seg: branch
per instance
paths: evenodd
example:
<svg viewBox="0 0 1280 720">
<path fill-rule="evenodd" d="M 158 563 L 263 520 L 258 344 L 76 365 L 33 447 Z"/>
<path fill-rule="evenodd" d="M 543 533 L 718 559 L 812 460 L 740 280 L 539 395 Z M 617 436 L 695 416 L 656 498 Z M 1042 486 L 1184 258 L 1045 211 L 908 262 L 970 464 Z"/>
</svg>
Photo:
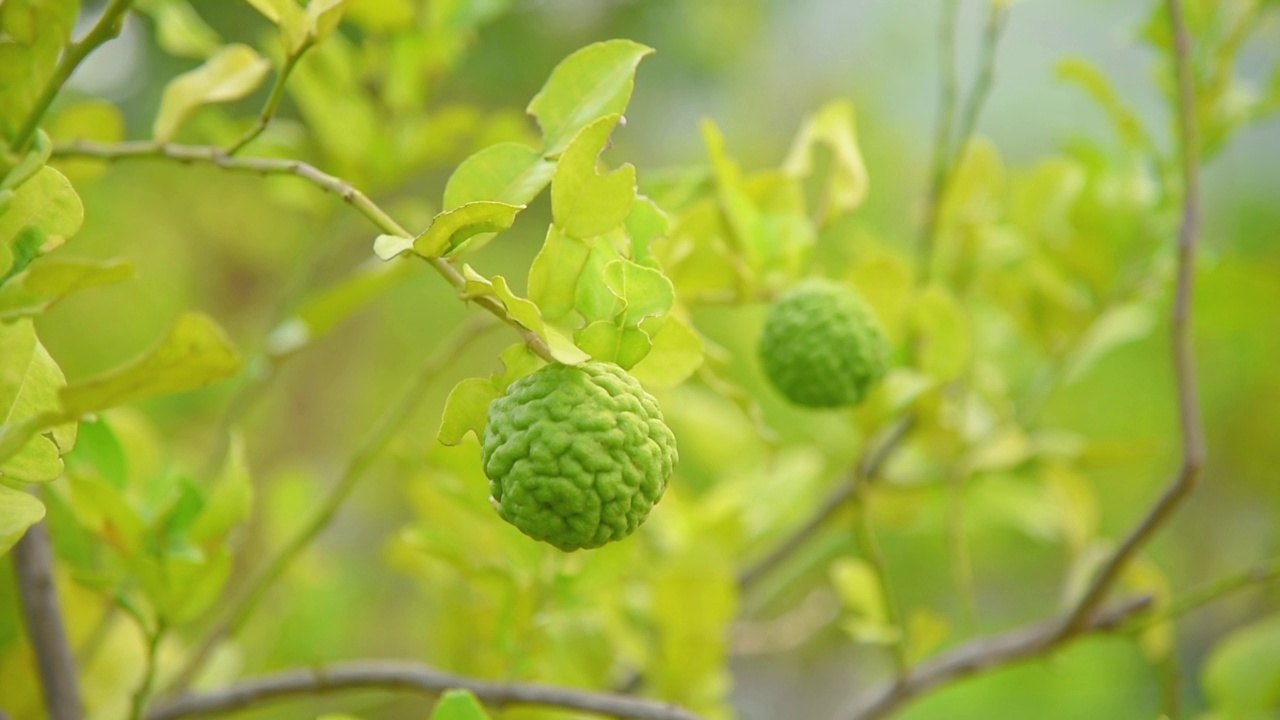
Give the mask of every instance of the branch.
<svg viewBox="0 0 1280 720">
<path fill-rule="evenodd" d="M 850 502 L 854 499 L 857 485 L 878 475 L 885 463 L 905 438 L 914 422 L 908 417 L 899 422 L 874 452 L 868 455 L 849 481 L 840 483 L 819 506 L 816 512 L 762 558 L 739 574 L 739 591 L 746 592 L 802 547 Z"/>
<path fill-rule="evenodd" d="M 366 689 L 419 693 L 434 696 L 451 689 L 468 689 L 484 704 L 500 707 L 514 705 L 548 707 L 637 720 L 700 720 L 699 716 L 677 706 L 650 700 L 533 684 L 491 682 L 447 674 L 420 664 L 390 661 L 364 661 L 342 664 L 323 669 L 303 669 L 288 671 L 244 681 L 225 689 L 197 695 L 187 695 L 153 710 L 146 720 L 175 720 L 186 717 L 227 713 L 275 699 Z"/>
<path fill-rule="evenodd" d="M 1266 563 L 1220 579 L 1188 593 L 1184 596 L 1171 601 L 1166 608 L 1126 630 L 1131 633 L 1138 633 L 1160 623 L 1172 620 L 1228 595 L 1249 587 L 1265 584 L 1280 579 L 1280 559 L 1274 559 Z"/>
<path fill-rule="evenodd" d="M 49 720 L 83 720 L 84 716 L 79 690 L 74 656 L 69 644 L 53 577 L 54 557 L 45 521 L 30 528 L 13 549 L 14 567 L 28 635 L 35 654 Z"/>
<path fill-rule="evenodd" d="M 1198 153 L 1199 143 L 1196 125 L 1194 92 L 1190 66 L 1190 43 L 1180 0 L 1167 0 L 1174 36 L 1174 62 L 1177 80 L 1178 113 L 1184 192 L 1182 216 L 1178 234 L 1177 277 L 1172 321 L 1173 359 L 1175 368 L 1182 447 L 1181 468 L 1161 497 L 1110 558 L 1089 586 L 1063 625 L 1061 632 L 1069 635 L 1084 626 L 1133 558 L 1172 516 L 1197 485 L 1205 458 L 1205 443 L 1193 355 L 1191 319 L 1196 251 L 1201 214 Z"/>
<path fill-rule="evenodd" d="M 972 641 L 915 667 L 908 676 L 870 694 L 847 713 L 840 713 L 852 720 L 878 720 L 889 716 L 919 696 L 965 678 L 1050 654 L 1086 634 L 1116 631 L 1125 620 L 1151 606 L 1152 598 L 1147 596 L 1122 602 L 1091 617 L 1088 622 L 1073 635 L 1063 636 L 1060 631 L 1063 619 L 1055 618 L 1030 625 L 988 638 Z"/>
<path fill-rule="evenodd" d="M 165 144 L 142 141 L 107 143 L 79 140 L 53 147 L 53 157 L 87 157 L 105 160 L 117 160 L 145 158 L 174 160 L 185 164 L 202 163 L 228 170 L 266 175 L 292 175 L 305 179 L 318 187 L 343 199 L 385 233 L 410 238 L 416 236 L 400 225 L 366 195 L 345 180 L 325 173 L 309 163 L 295 160 L 257 157 L 233 157 L 224 149 L 212 146 Z M 519 332 L 531 351 L 548 362 L 556 362 L 546 342 L 532 330 L 524 326 L 510 314 L 500 300 L 489 296 L 468 298 Z M 458 270 L 444 258 L 426 258 L 426 262 L 459 292 L 465 289 L 466 281 Z"/>
<path fill-rule="evenodd" d="M 354 454 L 337 483 L 320 503 L 315 513 L 277 553 L 269 559 L 247 587 L 228 608 L 191 655 L 174 680 L 173 687 L 181 689 L 189 685 L 219 642 L 235 634 L 252 614 L 270 589 L 299 554 L 328 526 L 345 500 L 378 458 L 387 444 L 416 408 L 443 369 L 452 364 L 469 345 L 491 327 L 491 323 L 472 320 L 428 358 L 404 390 L 399 393 L 397 402 L 385 411 Z"/>
<path fill-rule="evenodd" d="M 930 183 L 925 200 L 925 216 L 920 235 L 918 265 L 920 275 L 925 278 L 929 275 L 939 215 L 939 207 L 950 171 L 950 141 L 953 129 L 958 88 L 956 46 L 956 20 L 958 0 L 943 0 L 939 41 L 939 102 L 933 149 Z"/>
<path fill-rule="evenodd" d="M 313 45 L 309 37 L 296 51 L 286 53 L 283 65 L 278 74 L 271 90 L 269 96 L 254 125 L 236 141 L 225 150 L 228 155 L 235 155 L 238 151 L 258 137 L 268 126 L 274 116 L 283 97 L 285 86 L 291 72 L 303 55 Z"/>
<path fill-rule="evenodd" d="M 124 16 L 133 0 L 111 0 L 94 26 L 80 41 L 70 43 L 66 48 L 51 77 L 9 145 L 10 149 L 19 153 L 24 152 L 45 114 L 60 90 L 78 66 L 93 50 L 119 34 Z"/>
</svg>

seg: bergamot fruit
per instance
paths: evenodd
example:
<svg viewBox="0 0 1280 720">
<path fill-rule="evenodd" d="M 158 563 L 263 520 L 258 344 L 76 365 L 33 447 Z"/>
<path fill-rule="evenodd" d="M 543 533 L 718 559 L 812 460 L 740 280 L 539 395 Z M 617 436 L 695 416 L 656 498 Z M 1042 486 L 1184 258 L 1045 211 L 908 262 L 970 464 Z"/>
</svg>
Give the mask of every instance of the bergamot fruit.
<svg viewBox="0 0 1280 720">
<path fill-rule="evenodd" d="M 513 383 L 504 395 L 490 404 L 482 446 L 483 466 L 490 483 L 490 493 L 500 516 L 529 536 L 567 551 L 598 547 L 632 534 L 644 521 L 663 494 L 678 457 L 673 433 L 666 425 L 656 400 L 619 366 L 597 361 L 577 366 L 551 364 Z"/>
<path fill-rule="evenodd" d="M 796 285 L 781 295 L 769 310 L 758 349 L 764 372 L 775 387 L 792 402 L 806 407 L 827 408 L 856 405 L 887 372 L 891 348 L 876 317 L 858 293 L 850 287 L 828 280 L 809 280 Z"/>
</svg>

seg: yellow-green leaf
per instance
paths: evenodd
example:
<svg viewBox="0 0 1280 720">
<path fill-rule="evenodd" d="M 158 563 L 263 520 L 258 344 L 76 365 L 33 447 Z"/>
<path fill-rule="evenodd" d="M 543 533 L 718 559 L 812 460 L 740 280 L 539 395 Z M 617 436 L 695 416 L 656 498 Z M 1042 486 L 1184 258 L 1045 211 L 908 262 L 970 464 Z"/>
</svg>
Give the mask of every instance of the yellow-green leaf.
<svg viewBox="0 0 1280 720">
<path fill-rule="evenodd" d="M 823 197 L 820 201 L 821 216 L 817 218 L 819 223 L 824 223 L 835 215 L 857 209 L 864 202 L 868 189 L 868 174 L 857 142 L 854 109 L 849 101 L 833 101 L 822 108 L 805 122 L 783 166 L 785 171 L 797 177 L 806 178 L 814 172 L 813 154 L 815 145 L 825 145 L 832 155 L 828 176 L 823 183 Z"/>
<path fill-rule="evenodd" d="M 631 97 L 636 69 L 642 59 L 653 52 L 652 48 L 627 40 L 610 40 L 589 45 L 570 55 L 553 70 L 547 81 L 528 106 L 527 111 L 536 117 L 544 137 L 543 155 L 552 156 L 561 154 L 581 129 L 603 117 L 624 112 Z"/>
<path fill-rule="evenodd" d="M 602 176 L 597 170 L 598 159 L 620 117 L 616 114 L 601 118 L 582 129 L 564 151 L 552 178 L 551 194 L 553 221 L 567 235 L 585 239 L 601 235 L 621 225 L 626 221 L 636 196 L 635 168 L 628 163 Z"/>
<path fill-rule="evenodd" d="M 468 432 L 474 432 L 478 440 L 482 439 L 487 418 L 489 404 L 503 394 L 489 378 L 467 378 L 458 383 L 450 393 L 445 403 L 441 425 L 437 435 L 437 440 L 443 444 L 452 446 L 461 443 Z"/>
<path fill-rule="evenodd" d="M 436 215 L 428 229 L 413 242 L 413 251 L 424 257 L 433 258 L 451 254 L 468 238 L 483 233 L 496 233 L 511 227 L 517 215 L 525 206 L 492 201 L 479 201 L 466 204 Z"/>
<path fill-rule="evenodd" d="M 165 88 L 158 113 L 153 126 L 153 137 L 158 142 L 168 142 L 172 140 L 184 121 L 199 107 L 206 104 L 232 101 L 245 97 L 260 85 L 271 69 L 270 61 L 262 57 L 251 47 L 241 44 L 232 44 L 226 46 L 202 65 L 173 79 Z"/>
<path fill-rule="evenodd" d="M 188 313 L 179 317 L 159 344 L 137 359 L 120 368 L 93 379 L 72 384 L 62 390 L 60 396 L 63 410 L 73 417 L 161 395 L 198 389 L 234 375 L 240 368 L 239 357 L 223 332 L 209 317 L 196 313 Z"/>
<path fill-rule="evenodd" d="M 35 261 L 24 270 L 10 278 L 0 289 L 0 321 L 10 321 L 21 317 L 39 314 L 66 296 L 89 288 L 130 279 L 135 275 L 131 263 L 121 260 L 100 261 L 69 259 L 64 260 L 45 257 Z"/>
<path fill-rule="evenodd" d="M 40 521 L 45 516 L 45 508 L 41 502 L 28 493 L 0 485 L 0 557 L 7 553 L 22 537 L 29 528 Z"/>
</svg>

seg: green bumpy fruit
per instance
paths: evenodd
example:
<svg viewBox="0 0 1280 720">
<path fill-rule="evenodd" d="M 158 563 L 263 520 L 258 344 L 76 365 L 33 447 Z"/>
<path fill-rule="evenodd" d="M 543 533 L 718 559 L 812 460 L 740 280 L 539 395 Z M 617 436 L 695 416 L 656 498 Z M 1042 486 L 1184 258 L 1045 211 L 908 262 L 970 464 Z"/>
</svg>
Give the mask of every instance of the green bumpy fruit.
<svg viewBox="0 0 1280 720">
<path fill-rule="evenodd" d="M 483 466 L 490 483 L 490 494 L 500 516 L 529 536 L 565 551 L 598 547 L 632 534 L 644 521 L 663 494 L 678 457 L 674 435 L 666 425 L 656 400 L 619 366 L 610 363 L 590 362 L 580 366 L 550 364 L 512 384 L 505 395 L 490 404 L 482 446 Z"/>
<path fill-rule="evenodd" d="M 783 395 L 796 404 L 808 407 L 827 408 L 856 405 L 863 400 L 871 388 L 883 378 L 889 367 L 890 346 L 878 320 L 859 294 L 849 286 L 826 280 L 808 280 L 786 291 L 770 308 L 759 344 L 758 353 L 766 376 Z"/>
</svg>

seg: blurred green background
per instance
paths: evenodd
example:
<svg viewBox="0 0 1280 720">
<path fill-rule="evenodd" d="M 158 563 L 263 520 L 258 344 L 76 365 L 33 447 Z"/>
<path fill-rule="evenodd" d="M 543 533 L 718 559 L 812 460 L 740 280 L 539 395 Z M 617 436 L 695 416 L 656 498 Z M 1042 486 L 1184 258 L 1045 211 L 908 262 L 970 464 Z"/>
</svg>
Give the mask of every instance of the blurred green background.
<svg viewBox="0 0 1280 720">
<path fill-rule="evenodd" d="M 872 187 L 864 208 L 824 233 L 817 256 L 838 264 L 859 237 L 905 252 L 918 234 L 937 98 L 937 3 L 880 0 L 494 0 L 472 4 L 483 23 L 440 40 L 438 56 L 405 79 L 405 110 L 374 108 L 370 117 L 335 104 L 373 83 L 379 63 L 396 64 L 394 50 L 361 56 L 366 72 L 347 79 L 315 61 L 309 82 L 329 86 L 309 102 L 292 95 L 261 146 L 284 155 L 300 154 L 369 191 L 409 227 L 424 226 L 453 166 L 480 146 L 534 135 L 522 109 L 560 58 L 591 41 L 624 36 L 657 48 L 640 70 L 635 94 L 610 156 L 636 164 L 642 185 L 673 167 L 704 164 L 699 120 L 713 117 L 748 170 L 778 165 L 803 118 L 832 98 L 851 98 Z M 530 622 L 558 639 L 534 647 L 453 608 L 486 580 L 441 572 L 419 549 L 452 542 L 460 553 L 498 549 L 477 468 L 464 450 L 432 449 L 443 400 L 455 381 L 492 372 L 511 335 L 496 330 L 441 374 L 412 424 L 251 623 L 240 651 L 219 658 L 224 676 L 368 655 L 421 657 L 461 672 L 541 678 L 539 652 L 580 650 L 579 664 L 649 652 L 606 645 L 584 629 L 620 622 L 597 605 L 630 602 L 622 591 L 577 589 L 578 617 L 536 616 Z M 40 320 L 41 337 L 72 380 L 112 367 L 150 344 L 182 309 L 194 308 L 218 318 L 248 358 L 306 291 L 333 282 L 367 259 L 374 232 L 339 201 L 291 178 L 262 178 L 150 161 L 79 170 L 72 178 L 86 205 L 86 226 L 74 242 L 79 255 L 132 258 L 139 279 L 70 298 Z M 1240 130 L 1205 169 L 1207 204 L 1195 330 L 1210 457 L 1202 487 L 1148 553 L 1175 594 L 1280 554 L 1280 319 L 1280 121 Z M 280 539 L 339 472 L 361 436 L 431 350 L 470 313 L 437 277 L 421 272 L 289 363 L 243 425 L 262 513 L 246 540 L 267 547 Z M 1000 49 L 994 88 L 978 127 L 1014 175 L 1065 149 L 1087 146 L 1122 156 L 1104 112 L 1054 70 L 1065 56 L 1083 57 L 1100 67 L 1167 148 L 1170 126 L 1151 51 L 1137 36 L 1155 6 L 1149 2 L 1027 0 L 1014 5 Z M 727 401 L 696 386 L 660 392 L 683 453 L 677 485 L 654 519 L 671 525 L 710 493 L 733 495 L 745 526 L 763 513 L 770 538 L 799 522 L 860 449 L 860 436 L 844 419 L 789 410 L 766 389 L 751 359 L 762 307 L 699 309 L 697 326 L 735 355 L 733 377 L 762 399 L 766 423 L 781 435 L 777 448 L 762 446 L 750 421 Z M 1020 499 L 1013 474 L 970 489 L 967 531 L 977 601 L 969 619 L 952 583 L 946 483 L 886 496 L 877 516 L 893 582 L 904 607 L 929 607 L 952 621 L 946 644 L 1045 617 L 1057 608 L 1068 561 L 1051 532 L 1036 527 L 1053 502 Z M 1266 585 L 1236 593 L 1177 622 L 1175 664 L 1151 664 L 1131 637 L 1089 639 L 1051 658 L 948 688 L 904 712 L 906 718 L 1157 718 L 1179 696 L 1187 718 L 1205 709 L 1204 664 L 1223 637 L 1276 611 L 1280 592 Z M 1101 536 L 1117 537 L 1130 528 L 1175 470 L 1179 451 L 1164 311 L 1149 335 L 1120 347 L 1048 396 L 1044 424 L 1075 433 L 1091 448 L 1084 472 L 1097 495 Z M 882 647 L 852 644 L 818 597 L 817 624 L 728 658 L 728 695 L 740 718 L 828 717 L 890 668 Z M 146 137 L 166 81 L 199 61 L 169 55 L 157 45 L 150 23 L 137 16 L 72 78 L 73 95 L 104 97 L 123 109 L 128 137 Z M 218 420 L 241 379 L 200 392 L 148 403 L 136 425 L 187 468 L 201 468 L 218 446 Z M 748 630 L 801 607 L 851 541 L 841 527 L 774 578 L 763 601 L 736 601 Z M 544 199 L 474 261 L 489 272 L 521 279 L 538 248 L 549 212 Z M 246 717 L 305 718 L 343 706 L 368 717 L 420 717 L 426 702 L 372 696 L 281 705 Z M 598 572 L 613 561 L 644 565 L 651 545 L 639 542 L 586 560 L 550 558 L 539 550 L 509 562 L 531 566 L 535 585 L 563 573 Z M 270 26 L 245 3 L 199 0 L 191 4 L 221 36 L 265 47 Z M 1273 12 L 1241 54 L 1240 73 L 1265 92 L 1280 44 L 1280 18 Z M 193 141 L 224 136 L 233 119 L 253 115 L 266 89 L 240 103 L 200 112 L 188 131 Z M 119 684 L 130 684 L 129 632 L 121 628 L 116 661 L 90 666 L 107 718 Z M 987 4 L 966 1 L 959 18 L 960 78 L 970 79 Z M 89 592 L 64 583 L 74 636 L 89 634 L 100 610 Z M 715 609 L 685 650 L 733 635 Z M 598 676 L 559 660 L 553 680 L 594 683 Z M 376 24 L 348 20 L 341 43 L 355 49 Z M 448 477 L 473 504 L 458 510 L 440 489 Z M 415 137 L 412 162 L 394 162 L 400 132 Z M 325 116 L 347 151 L 324 144 Z M 699 585 L 705 576 L 686 568 L 676 586 Z M 705 560 L 732 574 L 735 557 Z M 1280 704 L 1247 717 L 1280 719 Z M 684 603 L 715 605 L 691 589 Z M 382 124 L 379 112 L 417 120 Z M 1273 651 L 1252 664 L 1280 661 Z"/>
</svg>

